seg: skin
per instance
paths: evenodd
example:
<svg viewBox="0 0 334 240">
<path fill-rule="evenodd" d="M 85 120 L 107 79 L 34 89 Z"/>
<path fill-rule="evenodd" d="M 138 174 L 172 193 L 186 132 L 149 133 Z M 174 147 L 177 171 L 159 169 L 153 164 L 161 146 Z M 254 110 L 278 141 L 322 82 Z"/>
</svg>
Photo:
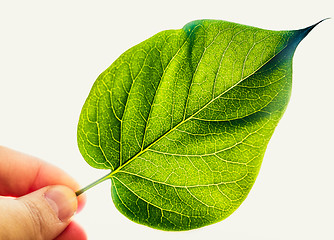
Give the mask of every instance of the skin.
<svg viewBox="0 0 334 240">
<path fill-rule="evenodd" d="M 0 146 L 0 240 L 30 239 L 83 240 L 87 239 L 85 232 L 80 226 L 71 220 L 71 216 L 76 212 L 80 211 L 85 203 L 85 199 L 84 195 L 80 195 L 77 199 L 74 192 L 80 188 L 77 182 L 62 170 L 37 158 L 23 154 L 5 147 Z M 51 191 L 61 192 L 64 205 L 57 212 L 52 204 L 46 198 Z M 59 212 L 63 215 L 60 217 Z"/>
</svg>

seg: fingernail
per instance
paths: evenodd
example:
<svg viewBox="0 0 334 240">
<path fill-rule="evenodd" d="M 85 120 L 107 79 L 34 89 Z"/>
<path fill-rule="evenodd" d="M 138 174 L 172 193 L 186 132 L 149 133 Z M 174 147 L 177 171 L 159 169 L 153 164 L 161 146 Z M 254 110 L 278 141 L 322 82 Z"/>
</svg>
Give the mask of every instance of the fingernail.
<svg viewBox="0 0 334 240">
<path fill-rule="evenodd" d="M 77 199 L 75 194 L 72 190 L 67 187 L 63 186 L 53 186 L 48 189 L 44 194 L 45 198 L 58 217 L 61 221 L 68 221 L 74 214 L 77 208 Z"/>
</svg>

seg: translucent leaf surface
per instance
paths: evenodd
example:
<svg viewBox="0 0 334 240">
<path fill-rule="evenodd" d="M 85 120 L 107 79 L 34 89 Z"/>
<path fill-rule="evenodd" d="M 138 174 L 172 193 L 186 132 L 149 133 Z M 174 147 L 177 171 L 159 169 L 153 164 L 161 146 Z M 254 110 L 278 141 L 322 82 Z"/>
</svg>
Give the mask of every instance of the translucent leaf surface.
<svg viewBox="0 0 334 240">
<path fill-rule="evenodd" d="M 125 52 L 106 70 L 100 75 L 93 86 L 82 110 L 78 127 L 78 143 L 80 151 L 87 162 L 92 166 L 111 170 L 109 177 L 112 183 L 112 197 L 116 206 L 122 213 L 133 221 L 159 229 L 179 231 L 197 228 L 219 221 L 229 216 L 243 202 L 253 185 L 258 174 L 268 141 L 285 110 L 290 97 L 292 72 L 292 58 L 296 47 L 315 25 L 304 29 L 293 31 L 273 31 L 217 20 L 200 20 L 189 23 L 179 30 L 170 30 L 161 32 Z"/>
</svg>

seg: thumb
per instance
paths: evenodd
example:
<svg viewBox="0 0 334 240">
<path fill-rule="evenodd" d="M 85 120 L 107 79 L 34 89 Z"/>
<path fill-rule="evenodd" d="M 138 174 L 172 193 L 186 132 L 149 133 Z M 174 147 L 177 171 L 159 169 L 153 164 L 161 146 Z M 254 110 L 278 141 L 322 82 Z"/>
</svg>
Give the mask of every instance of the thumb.
<svg viewBox="0 0 334 240">
<path fill-rule="evenodd" d="M 77 199 L 75 193 L 68 187 L 58 185 L 45 187 L 22 197 L 16 199 L 4 198 L 0 198 L 0 210 L 1 214 L 0 229 L 0 239 L 18 239 L 51 240 L 55 238 L 66 228 L 77 208 Z"/>
</svg>

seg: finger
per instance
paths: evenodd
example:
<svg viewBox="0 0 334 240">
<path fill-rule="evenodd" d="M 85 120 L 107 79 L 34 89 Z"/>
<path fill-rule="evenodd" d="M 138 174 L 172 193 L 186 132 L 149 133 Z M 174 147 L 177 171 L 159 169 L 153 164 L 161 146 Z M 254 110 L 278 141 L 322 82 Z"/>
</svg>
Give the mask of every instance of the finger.
<svg viewBox="0 0 334 240">
<path fill-rule="evenodd" d="M 74 192 L 81 188 L 78 183 L 71 177 L 62 170 L 37 158 L 0 146 L 0 195 L 19 197 L 48 185 L 65 185 L 72 189 Z M 79 210 L 82 208 L 85 202 L 85 196 L 83 195 L 78 197 L 79 205 Z"/>
<path fill-rule="evenodd" d="M 87 240 L 87 236 L 84 230 L 76 223 L 72 221 L 68 226 L 55 240 Z"/>
<path fill-rule="evenodd" d="M 64 231 L 70 222 L 70 220 L 77 208 L 77 200 L 74 191 L 67 187 L 58 185 L 45 187 L 22 197 L 16 199 L 4 198 L 0 198 L 0 210 L 1 214 L 0 229 L 0 239 L 37 239 L 52 240 Z"/>
</svg>

